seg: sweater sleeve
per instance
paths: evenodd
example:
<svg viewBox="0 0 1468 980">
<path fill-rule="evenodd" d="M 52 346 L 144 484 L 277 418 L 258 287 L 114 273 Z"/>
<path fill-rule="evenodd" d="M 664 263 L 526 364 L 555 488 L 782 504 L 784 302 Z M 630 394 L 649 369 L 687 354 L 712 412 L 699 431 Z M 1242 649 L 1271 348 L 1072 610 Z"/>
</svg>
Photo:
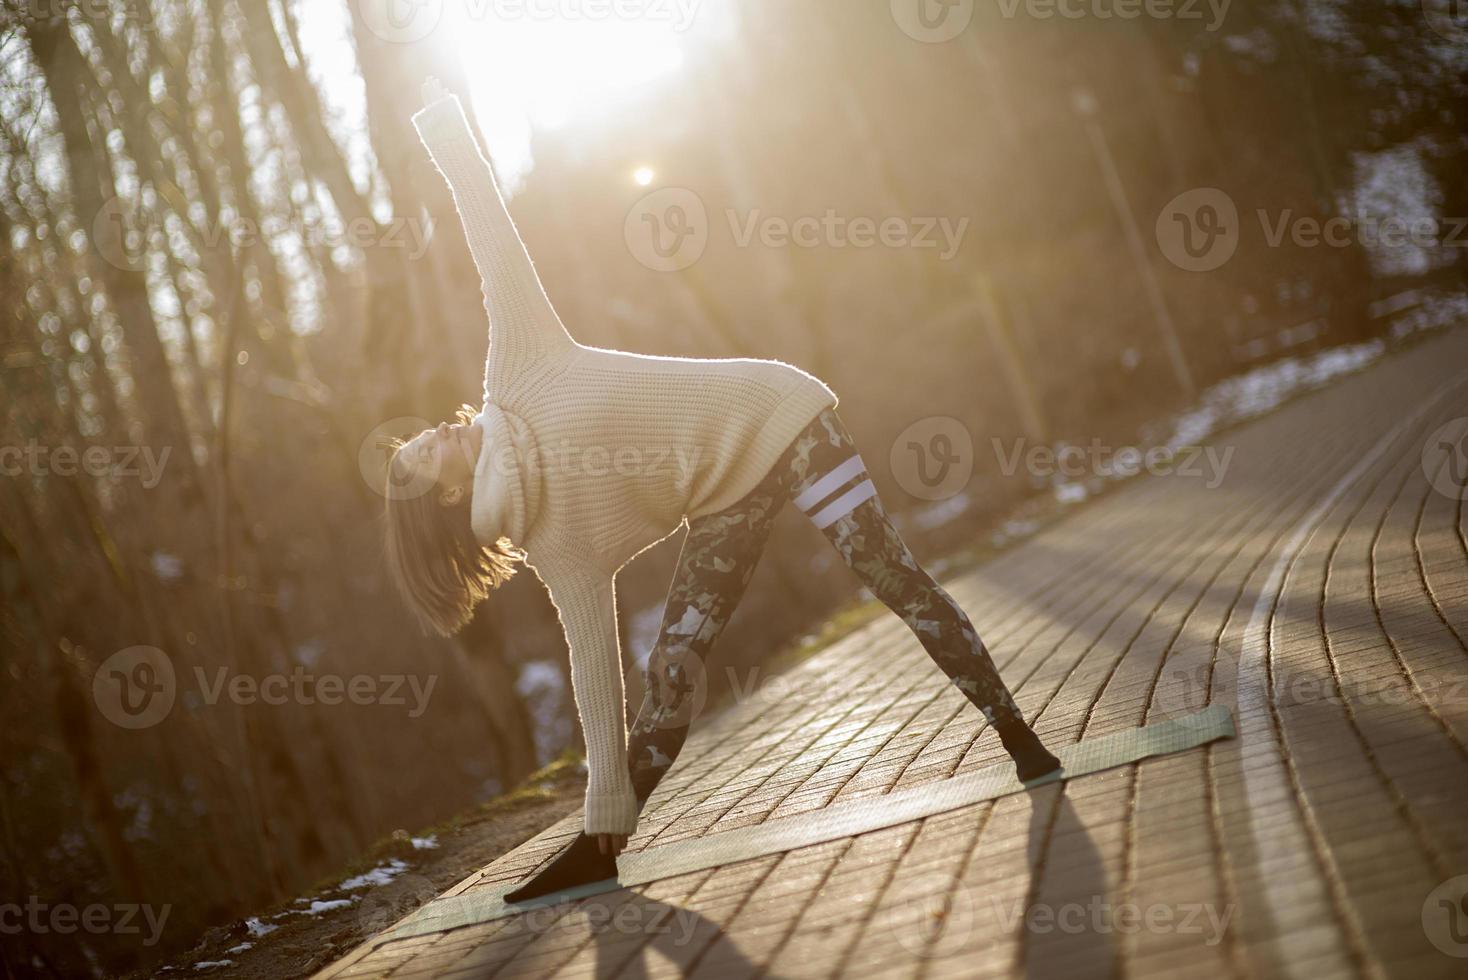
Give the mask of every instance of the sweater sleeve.
<svg viewBox="0 0 1468 980">
<path fill-rule="evenodd" d="M 412 117 L 415 128 L 450 187 L 480 277 L 491 331 L 487 381 L 502 369 L 501 379 L 512 380 L 537 360 L 557 349 L 569 349 L 575 345 L 550 303 L 502 197 L 490 167 L 474 139 L 457 96 L 449 95 L 423 108 Z"/>
<path fill-rule="evenodd" d="M 614 582 L 612 575 L 581 564 L 567 561 L 555 565 L 537 567 L 557 608 L 569 646 L 574 694 L 586 740 L 589 776 L 585 799 L 584 829 L 587 834 L 630 834 L 636 827 L 638 808 L 626 759 L 625 707 L 616 616 Z"/>
</svg>

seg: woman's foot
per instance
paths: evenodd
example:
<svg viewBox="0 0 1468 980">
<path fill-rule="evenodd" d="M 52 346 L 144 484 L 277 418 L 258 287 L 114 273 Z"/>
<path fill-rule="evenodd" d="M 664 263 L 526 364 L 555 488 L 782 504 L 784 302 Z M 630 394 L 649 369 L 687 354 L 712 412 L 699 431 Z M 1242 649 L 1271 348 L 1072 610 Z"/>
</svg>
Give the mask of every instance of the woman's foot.
<svg viewBox="0 0 1468 980">
<path fill-rule="evenodd" d="M 1022 782 L 1029 782 L 1058 770 L 1061 766 L 1060 761 L 1045 748 L 1031 728 L 1023 724 L 999 730 L 1000 739 L 1015 762 L 1017 778 Z"/>
<path fill-rule="evenodd" d="M 601 852 L 596 838 L 580 833 L 566 849 L 539 872 L 527 880 L 518 888 L 504 896 L 506 902 L 520 902 L 589 883 L 617 877 L 616 857 Z"/>
</svg>

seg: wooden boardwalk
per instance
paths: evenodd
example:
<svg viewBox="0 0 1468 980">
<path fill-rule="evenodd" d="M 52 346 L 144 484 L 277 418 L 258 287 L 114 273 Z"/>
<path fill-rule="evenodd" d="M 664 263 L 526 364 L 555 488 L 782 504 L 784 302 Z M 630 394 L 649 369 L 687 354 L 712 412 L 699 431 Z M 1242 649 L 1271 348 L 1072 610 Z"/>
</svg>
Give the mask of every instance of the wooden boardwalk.
<svg viewBox="0 0 1468 980">
<path fill-rule="evenodd" d="M 947 585 L 981 629 L 1022 708 L 1047 740 L 1061 745 L 1223 701 L 1236 707 L 1240 738 L 860 836 L 672 879 L 524 916 L 358 950 L 320 974 L 321 978 L 754 976 L 1029 977 L 1276 976 L 1465 977 L 1468 962 L 1468 864 L 1468 518 L 1452 481 L 1468 458 L 1450 459 L 1435 432 L 1468 414 L 1468 330 L 1421 344 L 1214 441 L 1234 454 L 1220 486 L 1182 474 L 1136 480 Z M 949 777 L 1003 759 L 998 741 L 894 617 L 884 617 L 717 716 L 701 718 L 681 760 L 650 802 L 632 851 Z M 575 817 L 560 823 L 451 890 L 458 894 L 522 876 L 577 830 Z"/>
</svg>

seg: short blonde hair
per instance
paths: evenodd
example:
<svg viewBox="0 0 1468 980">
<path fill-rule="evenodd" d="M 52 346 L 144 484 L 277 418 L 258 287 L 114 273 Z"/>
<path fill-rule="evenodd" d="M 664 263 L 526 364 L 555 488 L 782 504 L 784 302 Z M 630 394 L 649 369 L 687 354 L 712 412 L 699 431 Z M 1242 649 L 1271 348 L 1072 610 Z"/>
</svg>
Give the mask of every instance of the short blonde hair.
<svg viewBox="0 0 1468 980">
<path fill-rule="evenodd" d="M 386 551 L 388 567 L 395 585 L 425 631 L 450 637 L 471 621 L 475 605 L 516 574 L 515 563 L 525 557 L 507 538 L 501 538 L 491 546 L 483 546 L 473 533 L 471 517 L 472 493 L 455 505 L 441 505 L 436 485 L 418 493 L 402 493 L 399 489 L 414 482 L 412 453 L 404 452 L 405 442 L 396 442 L 388 467 L 386 501 Z M 472 423 L 474 411 L 466 406 L 458 412 L 458 422 Z"/>
</svg>

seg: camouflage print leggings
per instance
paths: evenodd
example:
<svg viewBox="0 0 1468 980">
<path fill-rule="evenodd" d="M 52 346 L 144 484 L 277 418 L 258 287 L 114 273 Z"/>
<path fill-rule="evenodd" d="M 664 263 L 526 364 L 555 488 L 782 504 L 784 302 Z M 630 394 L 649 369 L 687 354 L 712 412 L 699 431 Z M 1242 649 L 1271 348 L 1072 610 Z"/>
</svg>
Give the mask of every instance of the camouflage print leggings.
<svg viewBox="0 0 1468 980">
<path fill-rule="evenodd" d="M 962 609 L 916 562 L 883 509 L 847 429 L 833 410 L 827 409 L 800 434 L 756 488 L 727 510 L 690 521 L 665 608 L 659 639 L 648 661 L 644 701 L 630 733 L 628 762 L 639 805 L 645 801 L 676 758 L 706 692 L 704 673 L 713 645 L 744 593 L 778 512 L 790 498 L 819 527 L 868 589 L 906 622 L 941 669 L 996 728 L 1023 722 L 985 647 Z"/>
</svg>

